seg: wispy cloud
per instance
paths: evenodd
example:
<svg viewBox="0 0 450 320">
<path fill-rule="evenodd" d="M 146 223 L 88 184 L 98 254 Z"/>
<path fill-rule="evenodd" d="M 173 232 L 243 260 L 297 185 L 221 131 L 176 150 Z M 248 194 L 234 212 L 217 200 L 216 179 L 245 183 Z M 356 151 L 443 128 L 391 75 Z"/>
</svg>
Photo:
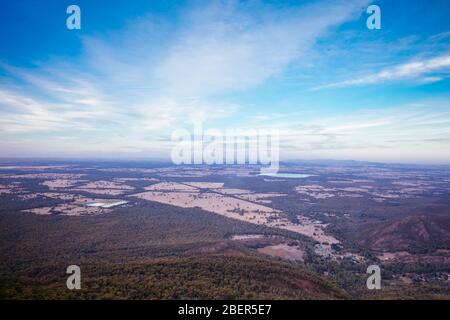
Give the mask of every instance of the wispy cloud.
<svg viewBox="0 0 450 320">
<path fill-rule="evenodd" d="M 280 135 L 280 148 L 282 159 L 315 159 L 322 158 L 408 162 L 422 162 L 447 163 L 450 156 L 450 149 L 448 143 L 450 136 L 450 112 L 447 107 L 450 103 L 449 97 L 441 99 L 421 100 L 414 103 L 386 106 L 382 108 L 366 107 L 353 112 L 347 111 L 335 115 L 313 114 L 303 117 L 296 113 L 287 113 L 276 115 L 267 119 L 250 117 L 256 122 L 251 123 L 249 128 L 254 125 L 270 128 L 279 129 Z"/>
<path fill-rule="evenodd" d="M 450 62 L 447 33 L 441 33 L 422 43 L 421 37 L 402 34 L 400 39 L 375 37 L 375 44 L 366 39 L 365 24 L 359 20 L 369 0 L 342 1 L 319 1 L 296 6 L 272 5 L 259 2 L 215 1 L 186 7 L 175 22 L 166 17 L 149 14 L 128 22 L 122 29 L 94 35 L 81 37 L 81 52 L 79 56 L 43 59 L 33 67 L 16 67 L 6 62 L 0 65 L 0 148 L 4 155 L 100 155 L 162 156 L 170 153 L 170 134 L 173 129 L 183 127 L 192 128 L 190 121 L 204 121 L 206 126 L 229 127 L 238 126 L 278 128 L 282 135 L 282 152 L 288 157 L 317 157 L 373 159 L 391 156 L 415 159 L 419 153 L 432 159 L 450 158 L 450 149 L 445 145 L 450 138 L 450 115 L 446 108 L 450 102 L 431 98 L 420 105 L 407 104 L 394 109 L 379 104 L 371 110 L 363 106 L 357 107 L 359 100 L 346 101 L 308 90 L 311 86 L 323 83 L 314 90 L 372 85 L 410 79 L 416 84 L 439 82 L 449 76 Z M 361 70 L 356 76 L 344 76 L 352 67 Z M 338 28 L 347 22 L 359 29 Z M 400 57 L 417 57 L 413 60 L 400 60 Z"/>
<path fill-rule="evenodd" d="M 221 95 L 251 89 L 283 73 L 289 65 L 306 54 L 321 35 L 344 22 L 358 17 L 366 0 L 319 2 L 288 9 L 262 4 L 218 1 L 187 9 L 177 24 L 154 15 L 144 16 L 128 23 L 123 29 L 97 36 L 82 37 L 82 55 L 65 60 L 54 58 L 49 63 L 41 63 L 32 68 L 15 67 L 4 63 L 0 67 L 6 75 L 0 81 L 0 131 L 5 135 L 44 133 L 61 142 L 58 136 L 73 138 L 70 149 L 95 150 L 102 141 L 101 149 L 106 148 L 113 150 L 118 147 L 118 142 L 136 150 L 144 150 L 163 142 L 153 140 L 169 131 L 195 119 L 205 121 L 228 117 L 239 111 L 239 104 L 222 101 Z"/>
<path fill-rule="evenodd" d="M 181 94 L 196 95 L 215 94 L 233 91 L 241 91 L 256 86 L 286 70 L 288 65 L 308 53 L 317 39 L 329 29 L 355 17 L 367 1 L 350 1 L 320 2 L 286 10 L 282 10 L 271 7 L 253 7 L 235 2 L 231 5 L 216 4 L 188 15 L 187 20 L 187 28 L 169 49 L 167 56 L 156 69 L 156 76 L 169 90 L 170 94 Z"/>
<path fill-rule="evenodd" d="M 427 83 L 439 81 L 443 79 L 442 77 L 432 76 L 426 76 L 431 73 L 436 72 L 450 72 L 450 54 L 447 54 L 425 60 L 418 60 L 396 65 L 390 67 L 374 73 L 354 78 L 314 87 L 313 90 L 350 87 L 355 86 L 370 85 L 392 81 L 406 79 L 415 79 L 420 82 Z"/>
</svg>

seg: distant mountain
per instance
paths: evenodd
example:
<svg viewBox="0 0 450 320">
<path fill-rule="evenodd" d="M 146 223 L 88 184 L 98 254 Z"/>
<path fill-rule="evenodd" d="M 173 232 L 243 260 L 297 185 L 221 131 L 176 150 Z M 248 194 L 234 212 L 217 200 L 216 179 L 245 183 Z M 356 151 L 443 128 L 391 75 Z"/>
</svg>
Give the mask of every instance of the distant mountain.
<svg viewBox="0 0 450 320">
<path fill-rule="evenodd" d="M 358 232 L 355 240 L 360 245 L 375 250 L 399 251 L 400 250 L 413 250 L 431 248 L 437 248 L 450 247 L 450 215 L 446 216 L 438 215 L 417 215 L 387 222 L 379 223 L 364 227 Z"/>
</svg>

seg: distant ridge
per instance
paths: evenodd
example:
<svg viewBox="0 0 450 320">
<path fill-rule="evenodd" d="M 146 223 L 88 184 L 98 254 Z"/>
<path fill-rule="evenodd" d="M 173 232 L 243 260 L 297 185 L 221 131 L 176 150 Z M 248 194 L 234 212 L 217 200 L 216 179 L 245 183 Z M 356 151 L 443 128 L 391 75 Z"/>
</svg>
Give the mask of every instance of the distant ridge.
<svg viewBox="0 0 450 320">
<path fill-rule="evenodd" d="M 375 250 L 380 250 L 393 251 L 441 248 L 450 247 L 450 216 L 432 215 L 417 215 L 369 226 L 359 231 L 356 241 L 363 246 Z"/>
</svg>

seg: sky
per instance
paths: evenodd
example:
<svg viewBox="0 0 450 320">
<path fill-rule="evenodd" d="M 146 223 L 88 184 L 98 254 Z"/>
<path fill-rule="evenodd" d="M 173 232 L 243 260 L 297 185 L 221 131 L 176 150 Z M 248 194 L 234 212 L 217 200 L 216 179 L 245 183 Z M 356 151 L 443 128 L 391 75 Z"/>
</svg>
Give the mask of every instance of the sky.
<svg viewBox="0 0 450 320">
<path fill-rule="evenodd" d="M 450 2 L 446 0 L 422 1 L 371 1 L 367 0 L 317 1 L 123 1 L 48 0 L 38 1 L 0 1 L 0 157 L 153 158 L 168 158 L 174 144 L 170 136 L 177 129 L 193 130 L 195 124 L 201 122 L 204 129 L 277 129 L 280 133 L 280 155 L 282 160 L 305 159 L 360 160 L 405 163 L 450 164 Z M 81 30 L 69 30 L 66 26 L 67 6 L 77 4 L 81 10 Z M 369 30 L 366 25 L 368 5 L 377 4 L 381 10 L 381 29 Z"/>
</svg>

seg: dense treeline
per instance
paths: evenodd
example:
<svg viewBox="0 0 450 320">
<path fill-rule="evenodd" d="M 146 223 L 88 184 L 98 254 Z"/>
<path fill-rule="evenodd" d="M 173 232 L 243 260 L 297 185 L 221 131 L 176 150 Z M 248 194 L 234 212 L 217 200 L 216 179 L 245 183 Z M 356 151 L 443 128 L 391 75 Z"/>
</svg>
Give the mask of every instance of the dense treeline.
<svg viewBox="0 0 450 320">
<path fill-rule="evenodd" d="M 122 208 L 108 214 L 94 216 L 68 217 L 55 215 L 49 216 L 38 216 L 30 213 L 18 212 L 9 213 L 4 210 L 0 210 L 0 251 L 5 258 L 2 264 L 16 263 L 21 260 L 57 258 L 61 255 L 65 258 L 81 258 L 88 254 L 94 255 L 99 258 L 110 259 L 120 258 L 124 256 L 133 257 L 157 257 L 171 255 L 176 255 L 190 247 L 226 239 L 235 234 L 257 234 L 280 235 L 294 239 L 305 239 L 300 235 L 292 232 L 280 230 L 229 219 L 197 209 L 186 209 L 150 202 L 143 202 L 131 207 Z"/>
<path fill-rule="evenodd" d="M 299 240 L 304 238 L 294 233 L 228 219 L 196 209 L 185 209 L 153 203 L 143 202 L 136 206 L 123 208 L 109 214 L 88 217 L 42 216 L 3 209 L 0 213 L 0 252 L 2 259 L 0 266 L 1 298 L 146 298 L 150 299 L 171 298 L 343 298 L 344 294 L 325 281 L 300 267 L 273 259 L 261 258 L 248 247 L 228 238 L 235 234 L 256 234 L 279 235 Z M 89 289 L 76 295 L 65 288 L 65 268 L 73 263 L 82 267 L 84 285 Z M 207 253 L 212 252 L 217 255 L 211 256 Z"/>
<path fill-rule="evenodd" d="M 61 299 L 69 298 L 74 299 L 340 299 L 348 297 L 344 292 L 320 277 L 295 265 L 256 257 L 240 255 L 208 255 L 185 258 L 170 258 L 146 260 L 122 264 L 116 263 L 94 263 L 82 265 L 82 291 L 69 291 L 65 286 L 66 277 L 63 265 L 54 264 L 42 267 L 37 274 L 4 280 L 0 294 L 2 298 Z"/>
</svg>

